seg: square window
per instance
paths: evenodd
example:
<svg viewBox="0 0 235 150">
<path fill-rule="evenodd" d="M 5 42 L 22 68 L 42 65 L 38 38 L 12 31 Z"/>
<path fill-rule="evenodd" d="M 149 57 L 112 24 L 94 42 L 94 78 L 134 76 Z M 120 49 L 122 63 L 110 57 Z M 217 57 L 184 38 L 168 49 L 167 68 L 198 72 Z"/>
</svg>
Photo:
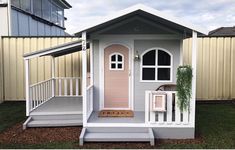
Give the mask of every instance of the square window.
<svg viewBox="0 0 235 150">
<path fill-rule="evenodd" d="M 170 68 L 158 68 L 158 80 L 170 80 Z"/>
<path fill-rule="evenodd" d="M 155 80 L 155 68 L 143 68 L 142 75 L 142 80 Z"/>
<path fill-rule="evenodd" d="M 122 69 L 122 64 L 118 64 L 118 69 Z"/>
<path fill-rule="evenodd" d="M 116 64 L 114 63 L 112 63 L 111 66 L 112 69 L 116 69 Z"/>
</svg>

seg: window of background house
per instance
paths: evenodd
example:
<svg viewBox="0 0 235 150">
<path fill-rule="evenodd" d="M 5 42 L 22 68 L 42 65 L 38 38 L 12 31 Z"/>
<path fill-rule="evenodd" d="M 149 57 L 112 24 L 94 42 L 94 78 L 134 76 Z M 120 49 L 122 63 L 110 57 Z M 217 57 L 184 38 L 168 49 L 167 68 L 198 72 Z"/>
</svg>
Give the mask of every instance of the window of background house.
<svg viewBox="0 0 235 150">
<path fill-rule="evenodd" d="M 170 53 L 164 50 L 158 49 L 153 49 L 143 54 L 141 61 L 141 81 L 171 81 L 172 63 L 172 59 Z"/>
<path fill-rule="evenodd" d="M 12 5 L 25 11 L 30 12 L 31 12 L 31 0 L 11 0 Z"/>
<path fill-rule="evenodd" d="M 42 17 L 42 0 L 33 0 L 33 13 L 37 16 Z"/>
<path fill-rule="evenodd" d="M 51 2 L 48 0 L 42 0 L 42 8 L 43 18 L 49 21 L 51 20 Z"/>
<path fill-rule="evenodd" d="M 58 24 L 58 17 L 57 12 L 57 8 L 55 4 L 52 4 L 51 11 L 51 20 L 53 23 Z"/>
<path fill-rule="evenodd" d="M 11 4 L 16 7 L 19 8 L 20 8 L 20 0 L 11 0 Z"/>
<path fill-rule="evenodd" d="M 63 27 L 64 25 L 63 26 L 64 18 L 63 9 L 62 9 L 58 7 L 57 9 L 58 21 L 58 25 L 59 25 Z"/>
</svg>

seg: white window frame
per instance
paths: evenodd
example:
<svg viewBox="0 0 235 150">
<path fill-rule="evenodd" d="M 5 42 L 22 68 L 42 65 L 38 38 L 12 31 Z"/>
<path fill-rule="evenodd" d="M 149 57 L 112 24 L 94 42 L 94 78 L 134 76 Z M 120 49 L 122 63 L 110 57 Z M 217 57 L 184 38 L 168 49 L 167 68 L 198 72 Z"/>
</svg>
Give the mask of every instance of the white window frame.
<svg viewBox="0 0 235 150">
<path fill-rule="evenodd" d="M 173 56 L 168 50 L 161 48 L 153 48 L 149 49 L 145 51 L 144 52 L 141 56 L 140 71 L 140 82 L 168 82 L 166 83 L 172 82 L 173 68 Z M 171 61 L 169 66 L 164 66 L 160 65 L 159 67 L 158 62 L 158 52 L 159 50 L 163 51 L 169 54 L 170 55 L 170 59 Z M 155 65 L 143 65 L 143 56 L 147 53 L 153 50 L 154 50 L 155 50 L 156 54 L 155 52 Z M 170 80 L 158 80 L 158 69 L 160 68 L 169 68 L 170 70 Z M 143 80 L 143 68 L 150 68 L 155 69 L 155 80 Z"/>
<path fill-rule="evenodd" d="M 124 61 L 125 63 L 124 59 L 124 55 L 120 53 L 114 52 L 116 53 L 111 53 L 109 56 L 109 70 L 116 71 L 124 70 Z M 122 61 L 118 61 L 118 56 L 119 54 L 122 58 Z M 112 61 L 112 56 L 114 56 L 115 54 L 116 60 L 114 61 Z M 122 68 L 118 68 L 118 64 L 122 64 Z M 112 68 L 112 64 L 115 64 L 116 68 L 114 68 L 116 69 Z"/>
</svg>

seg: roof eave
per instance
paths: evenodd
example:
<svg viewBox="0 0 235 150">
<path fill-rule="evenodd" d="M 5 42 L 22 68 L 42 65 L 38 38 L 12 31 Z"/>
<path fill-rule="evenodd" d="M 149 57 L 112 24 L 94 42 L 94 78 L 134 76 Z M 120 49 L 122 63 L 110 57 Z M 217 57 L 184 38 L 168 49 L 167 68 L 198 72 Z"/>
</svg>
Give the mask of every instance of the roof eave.
<svg viewBox="0 0 235 150">
<path fill-rule="evenodd" d="M 65 0 L 60 0 L 60 1 L 65 7 L 65 9 L 69 9 L 73 7 Z"/>
</svg>

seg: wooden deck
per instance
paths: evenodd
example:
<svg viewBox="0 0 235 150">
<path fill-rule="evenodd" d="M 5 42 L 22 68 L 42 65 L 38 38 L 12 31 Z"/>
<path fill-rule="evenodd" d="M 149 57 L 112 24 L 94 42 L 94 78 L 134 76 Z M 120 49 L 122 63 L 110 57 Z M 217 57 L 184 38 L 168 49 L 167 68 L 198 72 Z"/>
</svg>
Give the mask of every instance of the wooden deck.
<svg viewBox="0 0 235 150">
<path fill-rule="evenodd" d="M 55 97 L 50 100 L 46 102 L 34 110 L 30 113 L 30 117 L 32 115 L 48 115 L 65 114 L 82 114 L 82 97 Z"/>
<path fill-rule="evenodd" d="M 81 126 L 82 124 L 82 97 L 54 97 L 41 105 L 31 112 L 30 113 L 29 117 L 26 121 L 23 126 L 24 128 L 31 127 L 50 127 L 71 126 Z"/>
</svg>

